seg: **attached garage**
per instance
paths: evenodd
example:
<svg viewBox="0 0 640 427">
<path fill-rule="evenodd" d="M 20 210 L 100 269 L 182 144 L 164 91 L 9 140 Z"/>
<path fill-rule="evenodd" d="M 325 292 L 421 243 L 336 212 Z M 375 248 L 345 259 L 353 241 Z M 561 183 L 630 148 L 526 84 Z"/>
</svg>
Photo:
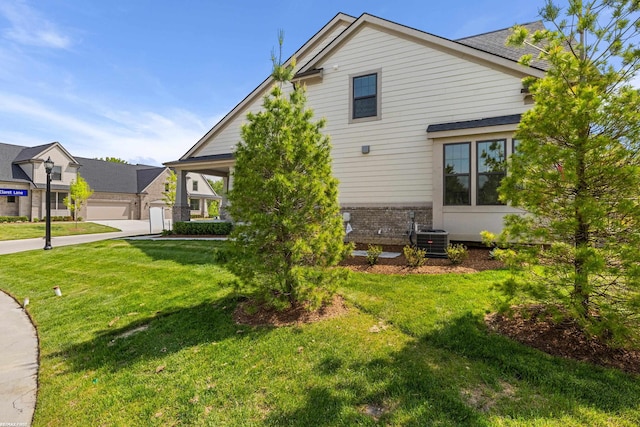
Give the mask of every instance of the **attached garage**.
<svg viewBox="0 0 640 427">
<path fill-rule="evenodd" d="M 101 201 L 89 200 L 87 204 L 87 220 L 116 220 L 121 219 L 126 220 L 131 219 L 130 202 L 106 201 Z"/>
</svg>

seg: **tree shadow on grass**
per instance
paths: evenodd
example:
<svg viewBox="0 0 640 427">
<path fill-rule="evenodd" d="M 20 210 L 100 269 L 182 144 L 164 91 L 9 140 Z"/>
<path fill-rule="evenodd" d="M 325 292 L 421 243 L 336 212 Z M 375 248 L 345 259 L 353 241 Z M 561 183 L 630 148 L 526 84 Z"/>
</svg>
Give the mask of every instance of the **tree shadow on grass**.
<svg viewBox="0 0 640 427">
<path fill-rule="evenodd" d="M 638 408 L 640 392 L 640 377 L 610 368 L 605 368 L 549 355 L 496 334 L 488 332 L 481 319 L 469 314 L 458 319 L 423 339 L 424 344 L 449 351 L 480 364 L 497 380 L 512 384 L 516 388 L 526 388 L 532 391 L 544 401 L 553 398 L 566 408 L 575 409 L 582 407 L 594 408 L 600 411 L 617 413 L 626 409 Z M 549 416 L 559 411 L 549 404 L 536 409 L 538 415 Z M 515 413 L 506 415 L 526 417 L 531 414 L 515 409 Z"/>
<path fill-rule="evenodd" d="M 214 263 L 213 256 L 213 252 L 215 248 L 222 247 L 227 243 L 223 241 L 203 240 L 164 240 L 160 241 L 146 240 L 126 240 L 127 244 L 140 250 L 155 261 L 163 260 L 172 261 L 185 265 L 195 265 L 210 264 Z"/>
<path fill-rule="evenodd" d="M 568 415 L 579 421 L 584 419 L 585 408 L 617 416 L 626 410 L 637 411 L 640 392 L 640 378 L 617 371 L 549 356 L 503 337 L 489 333 L 478 317 L 469 315 L 458 318 L 431 334 L 418 338 L 387 358 L 358 363 L 329 354 L 316 365 L 318 376 L 333 377 L 334 386 L 313 386 L 307 390 L 304 404 L 289 411 L 273 410 L 265 420 L 268 425 L 306 426 L 351 425 L 444 425 L 487 426 L 499 419 L 509 420 L 562 422 L 562 416 Z M 353 376 L 351 372 L 365 373 L 363 377 Z"/>
<path fill-rule="evenodd" d="M 268 333 L 269 328 L 252 329 L 235 323 L 232 318 L 233 311 L 237 304 L 236 298 L 230 296 L 214 301 L 205 302 L 192 307 L 169 309 L 157 314 L 116 329 L 106 329 L 99 332 L 92 340 L 70 346 L 57 353 L 53 353 L 48 357 L 63 357 L 69 362 L 73 371 L 81 371 L 107 368 L 112 371 L 117 371 L 142 360 L 162 359 L 170 354 L 201 344 L 217 342 L 241 336 L 245 332 L 251 331 L 252 336 Z"/>
</svg>

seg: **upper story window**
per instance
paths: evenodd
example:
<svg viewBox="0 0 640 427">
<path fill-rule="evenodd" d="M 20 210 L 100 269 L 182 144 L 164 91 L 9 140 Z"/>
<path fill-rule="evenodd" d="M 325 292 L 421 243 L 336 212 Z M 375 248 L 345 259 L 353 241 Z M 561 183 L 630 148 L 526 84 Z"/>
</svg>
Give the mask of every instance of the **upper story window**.
<svg viewBox="0 0 640 427">
<path fill-rule="evenodd" d="M 353 122 L 373 120 L 377 120 L 381 118 L 381 98 L 380 94 L 381 86 L 380 71 L 374 71 L 350 76 L 350 114 L 349 121 Z"/>
<path fill-rule="evenodd" d="M 444 145 L 444 205 L 470 205 L 470 166 L 471 162 L 470 143 L 457 143 L 453 144 L 448 144 Z"/>
<path fill-rule="evenodd" d="M 51 173 L 51 180 L 57 181 L 61 181 L 62 179 L 62 170 L 61 166 L 54 166 Z"/>
<path fill-rule="evenodd" d="M 194 191 L 198 191 L 198 181 L 193 181 L 192 184 L 192 190 Z"/>
<path fill-rule="evenodd" d="M 476 201 L 478 205 L 499 205 L 503 203 L 499 201 L 498 194 L 498 188 L 501 181 L 506 175 L 506 140 L 494 140 L 492 141 L 483 141 L 477 142 L 477 186 Z"/>
</svg>

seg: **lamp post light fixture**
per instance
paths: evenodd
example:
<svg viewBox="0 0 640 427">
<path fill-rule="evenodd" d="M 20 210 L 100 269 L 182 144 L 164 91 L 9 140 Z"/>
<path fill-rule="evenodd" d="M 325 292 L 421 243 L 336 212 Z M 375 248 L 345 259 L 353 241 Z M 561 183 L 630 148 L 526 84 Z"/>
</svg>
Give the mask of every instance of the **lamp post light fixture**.
<svg viewBox="0 0 640 427">
<path fill-rule="evenodd" d="M 48 250 L 52 249 L 51 242 L 51 173 L 54 167 L 54 163 L 49 157 L 44 163 L 46 174 L 46 222 L 45 243 L 44 250 Z"/>
</svg>

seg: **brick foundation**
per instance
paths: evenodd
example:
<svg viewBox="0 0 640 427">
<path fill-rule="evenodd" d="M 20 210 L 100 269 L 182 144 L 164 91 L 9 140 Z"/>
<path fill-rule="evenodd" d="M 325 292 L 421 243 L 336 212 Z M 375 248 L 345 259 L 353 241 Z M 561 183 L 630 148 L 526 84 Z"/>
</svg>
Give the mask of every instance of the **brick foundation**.
<svg viewBox="0 0 640 427">
<path fill-rule="evenodd" d="M 342 207 L 341 212 L 350 214 L 350 224 L 353 231 L 347 235 L 346 240 L 350 242 L 360 243 L 405 245 L 409 243 L 409 232 L 412 222 L 409 212 L 414 212 L 416 225 L 421 229 L 432 228 L 432 207 L 418 206 L 404 206 L 402 207 Z"/>
</svg>

